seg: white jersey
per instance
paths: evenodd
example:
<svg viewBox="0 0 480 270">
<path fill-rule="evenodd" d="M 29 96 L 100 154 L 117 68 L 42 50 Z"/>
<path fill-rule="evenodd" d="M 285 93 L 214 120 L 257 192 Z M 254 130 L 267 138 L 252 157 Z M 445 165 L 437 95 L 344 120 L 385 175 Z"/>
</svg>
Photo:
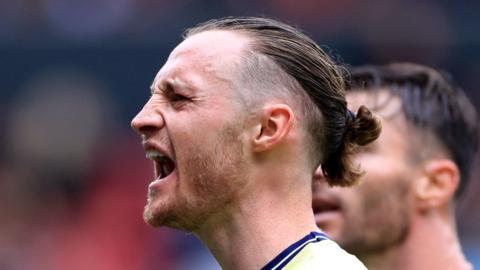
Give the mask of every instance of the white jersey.
<svg viewBox="0 0 480 270">
<path fill-rule="evenodd" d="M 333 241 L 328 239 L 325 234 L 318 232 L 312 232 L 303 238 L 290 246 L 282 252 L 260 270 L 315 270 L 363 270 L 367 269 L 356 257 L 348 253 L 340 247 Z"/>
</svg>

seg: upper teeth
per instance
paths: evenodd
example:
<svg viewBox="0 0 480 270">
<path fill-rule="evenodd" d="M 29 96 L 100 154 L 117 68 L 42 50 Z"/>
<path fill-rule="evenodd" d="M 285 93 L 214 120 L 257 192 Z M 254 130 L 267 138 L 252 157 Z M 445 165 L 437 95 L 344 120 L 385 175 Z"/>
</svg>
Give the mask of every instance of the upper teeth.
<svg viewBox="0 0 480 270">
<path fill-rule="evenodd" d="M 146 155 L 147 159 L 153 160 L 164 159 L 162 158 L 167 158 L 166 156 L 157 151 L 146 151 Z"/>
</svg>

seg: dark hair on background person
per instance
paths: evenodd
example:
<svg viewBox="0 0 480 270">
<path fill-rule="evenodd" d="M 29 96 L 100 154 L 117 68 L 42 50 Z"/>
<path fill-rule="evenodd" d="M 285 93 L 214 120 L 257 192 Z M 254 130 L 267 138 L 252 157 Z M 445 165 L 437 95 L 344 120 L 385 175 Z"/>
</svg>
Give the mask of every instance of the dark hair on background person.
<svg viewBox="0 0 480 270">
<path fill-rule="evenodd" d="M 477 112 L 462 90 L 452 82 L 448 75 L 425 66 L 409 63 L 397 63 L 383 66 L 367 66 L 351 69 L 351 90 L 365 90 L 386 89 L 401 99 L 403 113 L 410 124 L 414 126 L 431 132 L 446 149 L 459 168 L 461 176 L 461 180 L 456 194 L 457 198 L 464 190 L 469 180 L 472 167 L 479 144 L 479 130 Z"/>
<path fill-rule="evenodd" d="M 310 136 L 311 143 L 306 150 L 311 153 L 312 167 L 316 168 L 320 163 L 329 185 L 346 186 L 352 185 L 362 173 L 351 161 L 350 154 L 356 145 L 365 145 L 377 138 L 381 129 L 379 121 L 364 107 L 360 108 L 356 115 L 347 109 L 345 97 L 345 70 L 334 63 L 326 53 L 310 38 L 295 28 L 280 22 L 268 18 L 246 17 L 234 18 L 228 17 L 221 19 L 208 21 L 186 31 L 185 38 L 204 31 L 217 30 L 237 31 L 244 34 L 251 39 L 251 43 L 246 53 L 244 77 L 242 81 L 254 81 L 258 84 L 266 84 L 265 80 L 270 82 L 268 89 L 261 90 L 276 94 L 280 94 L 278 84 L 287 85 L 290 98 L 299 100 L 298 105 L 304 116 L 303 124 Z M 254 98 L 258 99 L 263 95 L 255 90 Z"/>
</svg>

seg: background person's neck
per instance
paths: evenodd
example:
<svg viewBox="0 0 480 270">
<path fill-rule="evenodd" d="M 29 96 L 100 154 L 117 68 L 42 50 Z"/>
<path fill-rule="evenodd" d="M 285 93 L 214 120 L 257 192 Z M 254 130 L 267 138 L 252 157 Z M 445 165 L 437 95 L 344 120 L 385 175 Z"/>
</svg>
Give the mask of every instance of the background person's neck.
<svg viewBox="0 0 480 270">
<path fill-rule="evenodd" d="M 413 218 L 409 233 L 406 239 L 402 244 L 385 251 L 384 253 L 371 254 L 359 257 L 366 265 L 368 269 L 373 270 L 389 269 L 394 270 L 429 269 L 470 270 L 474 268 L 466 259 L 461 249 L 455 227 L 451 221 L 445 220 L 442 216 L 437 213 L 431 213 L 429 216 Z"/>
</svg>

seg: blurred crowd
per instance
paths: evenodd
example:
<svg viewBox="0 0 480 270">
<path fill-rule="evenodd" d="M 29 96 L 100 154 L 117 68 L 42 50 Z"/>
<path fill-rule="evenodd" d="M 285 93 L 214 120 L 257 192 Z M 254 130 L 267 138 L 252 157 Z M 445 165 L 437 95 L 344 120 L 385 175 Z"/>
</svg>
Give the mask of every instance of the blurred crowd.
<svg viewBox="0 0 480 270">
<path fill-rule="evenodd" d="M 350 65 L 387 63 L 393 61 L 412 61 L 433 66 L 448 71 L 479 108 L 480 101 L 480 77 L 476 74 L 480 69 L 480 35 L 476 29 L 480 22 L 480 2 L 429 1 L 277 0 L 246 1 L 192 0 L 98 0 L 92 1 L 36 0 L 0 1 L 0 142 L 0 269 L 10 270 L 47 269 L 215 269 L 217 264 L 193 236 L 167 229 L 153 229 L 143 223 L 141 214 L 145 201 L 146 188 L 153 175 L 151 162 L 146 160 L 138 139 L 129 128 L 130 120 L 149 95 L 149 86 L 154 76 L 186 28 L 204 20 L 231 15 L 269 15 L 298 25 L 326 48 L 337 61 Z M 477 206 L 480 202 L 480 168 L 478 160 L 476 171 L 466 194 L 458 206 L 459 232 L 467 257 L 480 268 L 480 211 Z"/>
</svg>

